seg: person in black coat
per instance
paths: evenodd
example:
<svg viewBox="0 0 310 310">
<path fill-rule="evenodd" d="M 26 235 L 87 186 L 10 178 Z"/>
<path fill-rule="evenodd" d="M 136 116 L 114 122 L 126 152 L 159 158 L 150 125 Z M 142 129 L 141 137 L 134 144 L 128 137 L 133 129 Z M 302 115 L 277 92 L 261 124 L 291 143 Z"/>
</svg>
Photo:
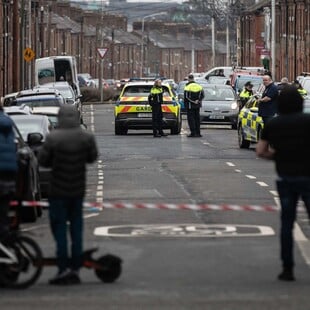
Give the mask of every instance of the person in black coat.
<svg viewBox="0 0 310 310">
<path fill-rule="evenodd" d="M 78 273 L 82 263 L 82 252 L 83 244 L 82 240 L 83 226 L 83 201 L 85 192 L 86 178 L 86 163 L 92 163 L 97 159 L 98 153 L 94 135 L 81 128 L 80 123 L 78 110 L 74 106 L 68 105 L 64 105 L 59 108 L 58 122 L 59 126 L 48 135 L 45 142 L 39 152 L 38 160 L 42 167 L 51 167 L 51 174 L 49 194 L 49 215 L 52 234 L 56 242 L 57 252 L 57 258 L 58 274 L 48 282 L 55 285 L 68 284 L 76 284 L 81 282 Z M 67 220 L 71 226 L 69 226 L 72 245 L 71 259 L 68 258 L 67 250 Z"/>
</svg>

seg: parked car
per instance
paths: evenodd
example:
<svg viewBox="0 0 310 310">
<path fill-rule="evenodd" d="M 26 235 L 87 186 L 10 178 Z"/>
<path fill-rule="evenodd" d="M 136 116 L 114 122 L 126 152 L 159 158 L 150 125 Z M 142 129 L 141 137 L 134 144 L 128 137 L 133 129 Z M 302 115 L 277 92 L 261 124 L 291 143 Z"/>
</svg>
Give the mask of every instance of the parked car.
<svg viewBox="0 0 310 310">
<path fill-rule="evenodd" d="M 16 94 L 17 96 L 18 92 L 13 92 L 15 93 L 10 93 L 4 96 L 2 100 L 2 103 L 4 107 L 11 106 L 13 101 L 15 101 L 16 97 Z"/>
<path fill-rule="evenodd" d="M 14 199 L 20 201 L 37 201 L 41 200 L 40 182 L 39 171 L 39 167 L 37 159 L 34 153 L 31 148 L 31 146 L 35 145 L 40 138 L 38 133 L 31 134 L 27 136 L 27 140 L 25 141 L 18 128 L 14 122 L 13 126 L 14 130 L 15 138 L 18 162 L 18 168 L 16 188 L 16 194 Z M 21 207 L 21 222 L 35 222 L 38 216 L 42 215 L 42 211 L 40 207 L 32 208 L 34 207 Z"/>
<path fill-rule="evenodd" d="M 30 146 L 36 157 L 38 155 L 38 151 L 44 142 L 52 127 L 51 123 L 46 115 L 12 115 L 11 117 L 18 128 L 24 140 L 27 141 L 28 134 L 34 133 L 38 133 L 41 137 L 41 139 L 38 139 L 35 144 L 31 144 Z M 42 197 L 47 197 L 48 190 L 49 184 L 50 173 L 50 169 L 43 167 L 39 166 L 39 171 L 40 185 L 41 193 Z"/>
<path fill-rule="evenodd" d="M 79 112 L 80 118 L 81 123 L 83 123 L 82 106 L 81 99 L 80 99 L 82 96 L 75 93 L 73 89 L 68 82 L 64 81 L 59 81 L 61 82 L 47 83 L 42 86 L 45 88 L 50 88 L 55 90 L 61 94 L 67 104 L 71 104 L 75 106 Z"/>
<path fill-rule="evenodd" d="M 4 110 L 6 114 L 11 115 L 28 115 L 32 114 L 32 108 L 24 104 L 20 105 L 22 106 L 8 106 L 4 107 Z"/>
<path fill-rule="evenodd" d="M 79 84 L 81 84 L 81 81 L 83 85 L 81 86 L 88 87 L 95 87 L 95 83 L 92 78 L 90 74 L 88 73 L 78 73 L 77 77 L 78 75 Z"/>
<path fill-rule="evenodd" d="M 211 84 L 215 84 L 230 85 L 230 79 L 226 78 L 227 77 L 217 76 L 210 76 L 208 80 L 209 83 Z"/>
<path fill-rule="evenodd" d="M 32 108 L 32 114 L 37 115 L 46 115 L 49 119 L 53 127 L 56 128 L 58 125 L 58 117 L 59 107 L 57 106 L 47 106 L 45 107 L 36 107 Z"/>
<path fill-rule="evenodd" d="M 303 78 L 301 82 L 301 86 L 307 91 L 308 97 L 310 94 L 310 76 L 307 76 Z"/>
<path fill-rule="evenodd" d="M 12 105 L 20 106 L 24 104 L 27 105 L 32 108 L 34 107 L 49 106 L 56 106 L 60 107 L 61 105 L 66 104 L 66 101 L 62 95 L 57 91 L 53 89 L 49 88 L 40 88 L 42 87 L 31 90 L 23 91 L 19 92 L 14 101 L 12 101 Z"/>
<path fill-rule="evenodd" d="M 200 117 L 201 123 L 214 124 L 218 124 L 231 125 L 233 129 L 237 129 L 237 122 L 239 110 L 237 99 L 237 97 L 231 86 L 227 85 L 213 84 L 207 84 L 203 85 L 204 95 L 200 112 Z"/>
</svg>

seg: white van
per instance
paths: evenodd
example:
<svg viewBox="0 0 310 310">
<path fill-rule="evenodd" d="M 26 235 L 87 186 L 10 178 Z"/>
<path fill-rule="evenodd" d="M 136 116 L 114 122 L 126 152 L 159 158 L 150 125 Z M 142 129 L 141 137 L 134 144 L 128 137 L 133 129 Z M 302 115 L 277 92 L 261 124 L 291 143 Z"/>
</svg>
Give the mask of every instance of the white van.
<svg viewBox="0 0 310 310">
<path fill-rule="evenodd" d="M 80 96 L 80 92 L 77 73 L 77 67 L 76 58 L 73 56 L 53 56 L 49 57 L 39 58 L 35 60 L 35 81 L 36 85 L 43 85 L 47 83 L 54 83 L 60 81 L 67 81 L 71 85 L 77 96 Z"/>
<path fill-rule="evenodd" d="M 210 76 L 223 76 L 223 75 L 228 79 L 230 79 L 231 75 L 233 74 L 235 70 L 242 70 L 256 72 L 260 74 L 261 74 L 265 71 L 264 67 L 214 67 L 205 73 L 203 78 L 207 80 L 208 80 Z"/>
<path fill-rule="evenodd" d="M 233 72 L 233 67 L 215 67 L 204 73 L 204 74 L 203 78 L 207 80 L 208 80 L 210 76 L 222 76 L 224 75 L 228 80 L 230 77 L 230 76 Z"/>
</svg>

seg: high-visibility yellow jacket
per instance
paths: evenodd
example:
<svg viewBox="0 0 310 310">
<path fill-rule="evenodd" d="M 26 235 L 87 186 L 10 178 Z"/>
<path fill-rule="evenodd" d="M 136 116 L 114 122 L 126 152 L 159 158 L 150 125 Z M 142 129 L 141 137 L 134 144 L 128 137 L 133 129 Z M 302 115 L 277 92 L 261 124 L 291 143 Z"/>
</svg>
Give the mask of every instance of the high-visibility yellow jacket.
<svg viewBox="0 0 310 310">
<path fill-rule="evenodd" d="M 193 81 L 191 81 L 187 83 L 184 89 L 184 103 L 186 108 L 188 109 L 192 109 L 199 108 L 201 104 L 201 102 L 204 97 L 204 92 L 202 86 L 197 83 Z"/>
</svg>

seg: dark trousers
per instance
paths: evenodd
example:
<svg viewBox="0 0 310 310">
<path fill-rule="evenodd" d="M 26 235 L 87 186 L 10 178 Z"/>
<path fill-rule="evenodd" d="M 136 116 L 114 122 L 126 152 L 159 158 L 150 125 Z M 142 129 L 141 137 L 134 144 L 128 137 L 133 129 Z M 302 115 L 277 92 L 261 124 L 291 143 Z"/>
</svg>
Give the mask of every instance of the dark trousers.
<svg viewBox="0 0 310 310">
<path fill-rule="evenodd" d="M 284 268 L 291 268 L 294 266 L 293 243 L 293 233 L 294 223 L 296 219 L 296 212 L 298 200 L 301 197 L 306 207 L 309 217 L 310 213 L 310 177 L 283 177 L 277 181 L 277 189 L 279 194 L 281 205 L 281 230 L 280 234 L 281 254 L 281 258 Z"/>
<path fill-rule="evenodd" d="M 83 241 L 82 237 L 83 231 L 83 220 L 82 216 L 83 202 L 83 198 L 49 198 L 49 214 L 51 230 L 56 243 L 57 265 L 60 273 L 68 268 L 78 271 L 82 264 Z M 68 221 L 71 240 L 71 260 L 68 257 L 67 224 Z"/>
<path fill-rule="evenodd" d="M 198 108 L 194 109 L 188 109 L 187 112 L 187 117 L 188 123 L 191 133 L 191 135 L 200 135 L 200 109 Z"/>
<path fill-rule="evenodd" d="M 271 120 L 271 119 L 275 117 L 273 116 L 262 116 L 263 122 L 265 124 Z"/>
<path fill-rule="evenodd" d="M 153 133 L 154 135 L 158 134 L 162 134 L 163 132 L 162 127 L 163 115 L 161 107 L 161 105 L 156 105 L 152 106 L 152 121 Z"/>
<path fill-rule="evenodd" d="M 10 200 L 11 200 L 9 195 L 5 195 L 1 196 L 0 194 L 0 238 L 6 235 L 9 231 L 9 219 L 8 215 L 9 209 Z"/>
</svg>

